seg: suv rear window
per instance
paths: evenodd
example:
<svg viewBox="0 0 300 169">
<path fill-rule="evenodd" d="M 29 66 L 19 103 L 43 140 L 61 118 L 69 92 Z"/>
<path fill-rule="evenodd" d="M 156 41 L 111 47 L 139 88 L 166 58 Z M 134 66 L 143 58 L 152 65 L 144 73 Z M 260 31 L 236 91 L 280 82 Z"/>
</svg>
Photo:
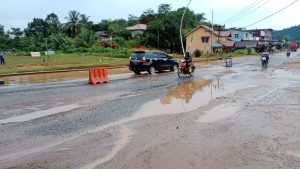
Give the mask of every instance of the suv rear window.
<svg viewBox="0 0 300 169">
<path fill-rule="evenodd" d="M 145 52 L 136 52 L 132 53 L 131 59 L 136 60 L 143 60 L 141 59 L 145 56 Z"/>
</svg>

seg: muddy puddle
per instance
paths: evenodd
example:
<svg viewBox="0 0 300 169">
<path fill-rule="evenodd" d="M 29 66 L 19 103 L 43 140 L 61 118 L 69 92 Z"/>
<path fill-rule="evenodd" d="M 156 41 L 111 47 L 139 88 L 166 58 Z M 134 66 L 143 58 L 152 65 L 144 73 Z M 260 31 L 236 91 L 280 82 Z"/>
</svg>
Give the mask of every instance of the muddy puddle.
<svg viewBox="0 0 300 169">
<path fill-rule="evenodd" d="M 161 98 L 147 103 L 142 106 L 133 116 L 135 119 L 153 116 L 162 115 L 183 113 L 195 110 L 205 105 L 209 104 L 212 100 L 226 95 L 234 92 L 241 89 L 250 87 L 254 87 L 254 86 L 245 81 L 237 84 L 231 83 L 228 79 L 224 78 L 225 79 L 219 78 L 221 79 L 205 79 L 191 80 L 185 81 L 181 83 L 176 86 L 169 89 L 167 95 Z M 219 116 L 224 116 L 223 114 Z"/>
<path fill-rule="evenodd" d="M 204 112 L 205 114 L 200 116 L 200 117 L 197 121 L 197 122 L 204 123 L 213 123 L 217 121 L 222 119 L 227 118 L 235 114 L 235 113 L 241 108 L 235 105 L 226 104 L 222 104 L 208 111 Z"/>
<path fill-rule="evenodd" d="M 82 78 L 83 80 L 84 78 L 88 79 L 88 70 L 84 70 L 86 71 L 78 71 L 66 72 L 48 73 L 40 74 L 24 75 L 10 76 L 4 77 L 0 77 L 2 78 L 0 79 L 5 81 L 5 86 L 10 85 L 30 84 L 43 83 L 52 82 L 56 82 Z M 127 69 L 129 68 L 120 68 L 116 69 L 111 69 L 109 70 L 109 74 L 112 75 L 124 73 L 128 73 L 131 72 Z"/>
</svg>

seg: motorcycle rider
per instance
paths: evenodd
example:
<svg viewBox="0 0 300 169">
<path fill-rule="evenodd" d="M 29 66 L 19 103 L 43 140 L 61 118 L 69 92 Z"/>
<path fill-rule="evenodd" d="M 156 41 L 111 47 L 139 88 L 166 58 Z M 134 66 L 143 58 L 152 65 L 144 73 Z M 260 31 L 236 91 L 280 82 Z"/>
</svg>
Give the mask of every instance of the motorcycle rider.
<svg viewBox="0 0 300 169">
<path fill-rule="evenodd" d="M 269 58 L 269 53 L 266 48 L 263 53 L 262 52 L 261 56 L 266 56 L 267 62 L 268 64 Z"/>
<path fill-rule="evenodd" d="M 291 51 L 289 47 L 287 51 L 287 56 L 290 56 Z"/>
<path fill-rule="evenodd" d="M 186 52 L 185 55 L 184 59 L 186 63 L 186 68 L 189 69 L 191 65 L 192 61 L 192 58 L 190 54 L 188 53 L 190 52 Z"/>
</svg>

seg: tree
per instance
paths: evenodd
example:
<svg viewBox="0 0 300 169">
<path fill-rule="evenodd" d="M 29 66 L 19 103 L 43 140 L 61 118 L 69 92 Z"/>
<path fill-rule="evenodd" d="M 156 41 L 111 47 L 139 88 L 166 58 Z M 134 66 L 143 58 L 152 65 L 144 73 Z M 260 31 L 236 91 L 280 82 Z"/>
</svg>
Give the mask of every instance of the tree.
<svg viewBox="0 0 300 169">
<path fill-rule="evenodd" d="M 90 16 L 87 16 L 86 14 L 82 14 L 81 13 L 79 22 L 81 27 L 89 29 L 92 29 L 93 25 L 93 23 L 94 22 L 90 21 L 89 22 Z"/>
<path fill-rule="evenodd" d="M 0 25 L 0 36 L 4 36 L 5 35 L 4 26 L 2 25 Z"/>
<path fill-rule="evenodd" d="M 68 21 L 67 22 L 66 25 L 68 33 L 70 37 L 76 37 L 74 36 L 78 33 L 79 29 L 80 15 L 80 13 L 79 12 L 75 10 L 72 10 L 68 12 L 68 16 L 64 18 Z"/>
<path fill-rule="evenodd" d="M 139 17 L 138 17 L 134 15 L 129 14 L 128 19 L 128 26 L 133 26 L 139 23 Z"/>
<path fill-rule="evenodd" d="M 11 32 L 10 33 L 13 37 L 18 38 L 22 36 L 23 34 L 23 30 L 22 32 L 20 28 L 11 28 Z"/>
<path fill-rule="evenodd" d="M 158 10 L 158 14 L 166 15 L 167 14 L 171 11 L 171 5 L 169 4 L 161 4 L 160 6 L 159 4 Z"/>
<path fill-rule="evenodd" d="M 71 40 L 64 34 L 60 32 L 61 33 L 51 35 L 50 38 L 50 42 L 49 44 L 50 48 L 58 50 L 62 50 L 65 51 L 69 49 L 73 48 L 73 46 Z"/>
<path fill-rule="evenodd" d="M 96 38 L 95 33 L 87 29 L 82 29 L 80 34 L 78 34 L 77 38 L 76 36 L 75 43 L 76 47 L 82 47 L 86 48 L 90 47 L 94 45 L 96 41 Z"/>
<path fill-rule="evenodd" d="M 6 38 L 5 33 L 4 26 L 2 25 L 0 25 L 0 50 L 4 50 L 4 49 L 8 48 L 7 43 L 8 39 Z"/>
<path fill-rule="evenodd" d="M 56 34 L 61 31 L 61 28 L 62 26 L 59 20 L 59 17 L 54 13 L 52 13 L 48 15 L 47 16 L 45 20 L 49 25 L 49 33 L 52 34 Z"/>
<path fill-rule="evenodd" d="M 36 39 L 45 38 L 49 36 L 49 24 L 47 22 L 40 18 L 34 18 L 32 22 L 28 23 L 28 27 L 25 30 L 25 34 L 28 38 L 30 36 L 35 38 Z"/>
<path fill-rule="evenodd" d="M 147 24 L 154 19 L 155 15 L 155 13 L 153 9 L 150 8 L 145 11 L 143 13 L 140 17 L 139 19 L 139 23 L 143 24 Z"/>
</svg>

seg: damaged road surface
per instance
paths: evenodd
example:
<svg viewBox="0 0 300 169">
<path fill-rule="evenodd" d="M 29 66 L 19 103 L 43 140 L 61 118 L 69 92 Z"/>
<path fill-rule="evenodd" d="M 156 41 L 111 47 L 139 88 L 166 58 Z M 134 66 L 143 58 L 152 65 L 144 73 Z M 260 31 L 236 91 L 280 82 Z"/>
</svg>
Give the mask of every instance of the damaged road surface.
<svg viewBox="0 0 300 169">
<path fill-rule="evenodd" d="M 275 54 L 271 56 L 268 68 L 261 68 L 259 57 L 234 58 L 233 68 L 226 68 L 223 61 L 211 62 L 196 71 L 194 77 L 179 79 L 175 73 L 160 73 L 156 75 L 127 76 L 103 85 L 91 86 L 80 80 L 41 83 L 0 87 L 0 168 L 72 168 L 91 169 L 95 168 L 108 169 L 190 169 L 209 168 L 216 169 L 225 168 L 236 169 L 240 168 L 249 169 L 257 168 L 270 169 L 278 168 L 293 169 L 300 168 L 300 54 L 294 52 L 288 60 L 283 53 Z"/>
</svg>

